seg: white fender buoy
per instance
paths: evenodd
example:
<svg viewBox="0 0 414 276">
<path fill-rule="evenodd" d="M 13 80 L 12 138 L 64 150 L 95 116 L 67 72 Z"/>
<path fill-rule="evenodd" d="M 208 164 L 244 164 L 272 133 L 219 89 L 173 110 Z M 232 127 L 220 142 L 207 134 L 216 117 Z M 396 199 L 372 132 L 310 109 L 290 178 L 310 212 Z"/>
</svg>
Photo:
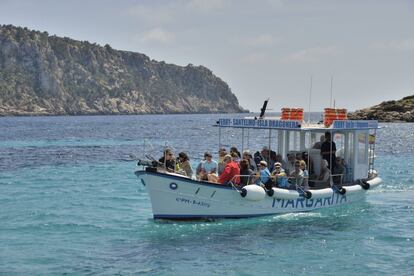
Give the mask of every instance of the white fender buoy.
<svg viewBox="0 0 414 276">
<path fill-rule="evenodd" d="M 330 197 L 332 196 L 334 192 L 333 189 L 329 188 L 323 188 L 325 189 L 315 190 L 309 190 L 309 193 L 310 191 L 312 195 L 311 198 L 314 199 L 325 198 Z"/>
<path fill-rule="evenodd" d="M 293 200 L 299 198 L 300 196 L 299 192 L 295 190 L 291 190 L 278 188 L 272 188 L 273 192 L 274 190 L 273 197 L 275 198 L 284 199 L 288 199 Z"/>
<path fill-rule="evenodd" d="M 362 191 L 364 189 L 360 186 L 362 185 L 354 185 L 350 186 L 344 186 L 342 187 L 346 190 L 346 194 L 351 194 Z"/>
<path fill-rule="evenodd" d="M 371 189 L 379 185 L 382 181 L 383 180 L 379 177 L 376 177 L 373 179 L 366 182 L 370 185 L 370 189 Z"/>
<path fill-rule="evenodd" d="M 254 201 L 259 201 L 264 199 L 266 195 L 266 193 L 264 189 L 260 186 L 253 184 L 245 186 L 241 189 L 241 196 L 249 200 Z"/>
</svg>

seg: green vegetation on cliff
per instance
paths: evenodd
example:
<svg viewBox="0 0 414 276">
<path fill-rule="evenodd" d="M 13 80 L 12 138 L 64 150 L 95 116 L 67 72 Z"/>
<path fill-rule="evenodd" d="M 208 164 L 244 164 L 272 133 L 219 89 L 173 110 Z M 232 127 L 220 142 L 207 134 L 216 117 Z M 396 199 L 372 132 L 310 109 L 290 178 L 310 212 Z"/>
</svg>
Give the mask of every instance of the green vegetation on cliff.
<svg viewBox="0 0 414 276">
<path fill-rule="evenodd" d="M 385 101 L 378 105 L 369 108 L 358 110 L 348 115 L 351 120 L 352 119 L 364 120 L 365 119 L 374 119 L 385 122 L 401 121 L 410 122 L 414 122 L 414 95 L 408 96 L 400 100 L 396 101 Z"/>
<path fill-rule="evenodd" d="M 45 32 L 34 31 L 10 25 L 0 25 L 0 115 L 76 115 L 99 114 L 191 113 L 234 112 L 243 112 L 236 97 L 231 91 L 228 85 L 205 67 L 189 65 L 184 67 L 151 60 L 145 54 L 114 50 L 109 45 L 101 46 L 87 42 L 52 36 Z"/>
</svg>

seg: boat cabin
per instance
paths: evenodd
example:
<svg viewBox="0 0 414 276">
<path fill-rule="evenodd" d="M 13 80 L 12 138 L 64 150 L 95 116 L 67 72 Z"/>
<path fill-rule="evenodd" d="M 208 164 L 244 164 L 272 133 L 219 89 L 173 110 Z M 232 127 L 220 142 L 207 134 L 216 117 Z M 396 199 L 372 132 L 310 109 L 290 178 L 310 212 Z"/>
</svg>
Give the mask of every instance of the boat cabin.
<svg viewBox="0 0 414 276">
<path fill-rule="evenodd" d="M 312 170 L 314 174 L 319 175 L 322 161 L 321 149 L 317 145 L 322 135 L 329 133 L 336 146 L 336 157 L 340 157 L 345 165 L 346 170 L 341 177 L 341 185 L 349 185 L 358 181 L 370 178 L 375 174 L 374 166 L 375 138 L 378 122 L 374 120 L 347 120 L 345 116 L 340 116 L 342 111 L 334 117 L 330 117 L 325 113 L 325 119 L 323 123 L 304 123 L 302 115 L 285 116 L 282 108 L 282 117 L 261 119 L 255 118 L 223 118 L 218 120 L 217 124 L 219 131 L 219 147 L 223 147 L 225 129 L 229 128 L 233 129 L 235 133 L 240 132 L 234 136 L 241 137 L 240 147 L 242 150 L 249 149 L 252 145 L 251 140 L 258 136 L 267 138 L 268 141 L 261 139 L 262 145 L 282 156 L 286 162 L 288 154 L 307 153 L 307 164 L 312 164 Z M 257 143 L 252 147 L 257 148 Z M 335 162 L 335 160 L 329 160 L 329 162 Z"/>
</svg>

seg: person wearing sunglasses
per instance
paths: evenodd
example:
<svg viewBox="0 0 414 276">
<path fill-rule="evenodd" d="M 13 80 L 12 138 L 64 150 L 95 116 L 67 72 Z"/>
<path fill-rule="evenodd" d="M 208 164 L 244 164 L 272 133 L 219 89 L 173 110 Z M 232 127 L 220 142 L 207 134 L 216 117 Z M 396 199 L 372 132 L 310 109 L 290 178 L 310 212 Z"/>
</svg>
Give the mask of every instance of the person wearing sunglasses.
<svg viewBox="0 0 414 276">
<path fill-rule="evenodd" d="M 271 189 L 273 185 L 271 177 L 270 178 L 271 174 L 267 166 L 267 162 L 265 161 L 260 161 L 259 166 L 259 171 L 257 175 L 256 184 L 266 188 L 267 189 Z"/>
<path fill-rule="evenodd" d="M 285 170 L 282 168 L 282 164 L 280 162 L 276 162 L 274 166 L 274 170 L 272 172 L 272 176 L 275 180 L 277 186 L 282 188 L 286 187 L 287 181 Z"/>
<path fill-rule="evenodd" d="M 201 168 L 200 172 L 198 176 L 199 180 L 207 180 L 211 181 L 215 179 L 217 179 L 218 173 L 218 163 L 214 160 L 212 159 L 212 155 L 210 152 L 206 152 L 204 155 L 205 160 L 201 162 Z"/>
<path fill-rule="evenodd" d="M 175 159 L 173 153 L 171 149 L 165 149 L 163 157 L 162 156 L 159 160 L 160 166 L 164 168 L 168 171 L 170 172 L 174 172 L 175 170 L 176 164 Z"/>
<path fill-rule="evenodd" d="M 296 160 L 294 164 L 294 170 L 290 173 L 289 177 L 290 187 L 288 188 L 292 189 L 296 189 L 298 187 L 303 185 L 304 177 L 304 173 L 302 169 L 301 170 L 301 165 L 299 160 Z"/>
</svg>

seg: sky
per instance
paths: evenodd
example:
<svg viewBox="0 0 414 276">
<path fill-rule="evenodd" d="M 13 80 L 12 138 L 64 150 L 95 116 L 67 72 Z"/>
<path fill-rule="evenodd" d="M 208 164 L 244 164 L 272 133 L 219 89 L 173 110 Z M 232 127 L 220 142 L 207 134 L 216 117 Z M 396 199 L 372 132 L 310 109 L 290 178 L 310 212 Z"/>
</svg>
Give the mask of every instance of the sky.
<svg viewBox="0 0 414 276">
<path fill-rule="evenodd" d="M 377 104 L 385 100 L 391 100 L 414 94 L 414 0 L 374 0 L 344 1 L 304 0 L 300 1 L 268 0 L 141 0 L 73 0 L 69 1 L 51 0 L 0 0 L 0 24 L 11 24 L 79 40 L 85 40 L 103 45 L 109 44 L 116 49 L 144 53 L 152 59 L 184 66 L 190 63 L 207 67 L 228 84 L 239 100 L 240 106 L 258 112 L 265 98 L 270 98 L 269 107 L 277 112 L 283 107 L 301 107 L 308 111 L 319 111 L 331 106 L 331 78 L 332 82 L 332 97 L 336 107 L 354 110 Z"/>
</svg>

